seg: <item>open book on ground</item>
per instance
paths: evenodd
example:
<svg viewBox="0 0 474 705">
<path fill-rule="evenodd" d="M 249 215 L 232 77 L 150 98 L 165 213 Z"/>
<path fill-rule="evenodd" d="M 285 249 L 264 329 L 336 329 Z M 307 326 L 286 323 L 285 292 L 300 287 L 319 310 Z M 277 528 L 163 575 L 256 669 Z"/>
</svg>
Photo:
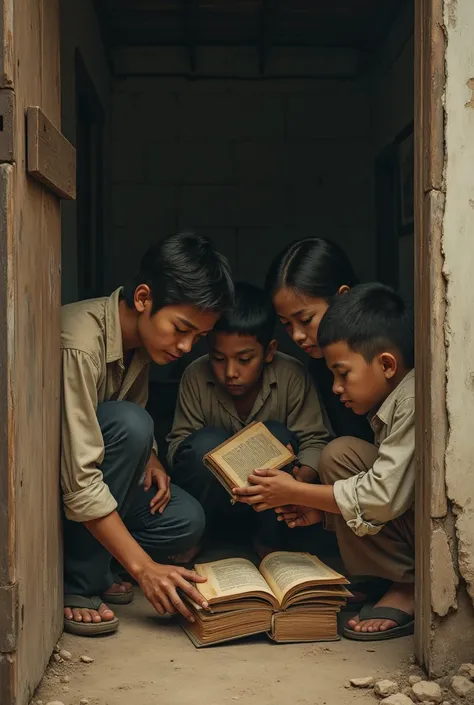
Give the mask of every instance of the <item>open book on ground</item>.
<svg viewBox="0 0 474 705">
<path fill-rule="evenodd" d="M 338 639 L 337 628 L 337 614 L 351 594 L 344 585 L 348 583 L 346 578 L 327 566 L 314 556 L 306 553 L 286 552 L 275 552 L 268 555 L 258 567 L 244 558 L 233 558 L 195 565 L 195 570 L 201 575 L 207 577 L 207 582 L 196 586 L 210 604 L 209 612 L 186 598 L 196 621 L 192 623 L 182 620 L 183 628 L 196 646 L 203 646 L 235 639 L 259 633 L 267 633 L 275 642 L 326 641 Z"/>
<path fill-rule="evenodd" d="M 253 422 L 203 457 L 203 462 L 211 470 L 227 491 L 231 494 L 234 487 L 248 487 L 248 476 L 256 469 L 280 469 L 296 459 L 294 453 L 278 440 L 273 435 L 262 422 Z"/>
</svg>

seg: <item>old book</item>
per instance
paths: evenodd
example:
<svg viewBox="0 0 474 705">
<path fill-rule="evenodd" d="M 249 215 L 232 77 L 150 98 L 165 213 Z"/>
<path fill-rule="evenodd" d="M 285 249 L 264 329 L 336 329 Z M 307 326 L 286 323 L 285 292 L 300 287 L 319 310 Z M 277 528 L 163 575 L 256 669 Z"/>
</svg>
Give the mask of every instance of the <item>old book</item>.
<svg viewBox="0 0 474 705">
<path fill-rule="evenodd" d="M 195 565 L 195 570 L 208 581 L 196 586 L 209 603 L 210 611 L 204 610 L 191 600 L 185 598 L 196 620 L 193 624 L 182 619 L 181 625 L 195 645 L 199 647 L 232 640 L 259 633 L 265 633 L 276 642 L 328 641 L 338 640 L 337 625 L 337 614 L 351 593 L 343 586 L 348 582 L 345 577 L 328 567 L 312 554 L 291 552 L 275 552 L 268 555 L 258 567 L 244 558 L 233 558 Z"/>
<path fill-rule="evenodd" d="M 253 422 L 244 428 L 229 439 L 204 456 L 203 462 L 214 474 L 231 496 L 234 487 L 248 487 L 248 476 L 256 469 L 281 469 L 296 459 L 294 453 L 278 440 L 273 435 L 262 422 Z"/>
</svg>

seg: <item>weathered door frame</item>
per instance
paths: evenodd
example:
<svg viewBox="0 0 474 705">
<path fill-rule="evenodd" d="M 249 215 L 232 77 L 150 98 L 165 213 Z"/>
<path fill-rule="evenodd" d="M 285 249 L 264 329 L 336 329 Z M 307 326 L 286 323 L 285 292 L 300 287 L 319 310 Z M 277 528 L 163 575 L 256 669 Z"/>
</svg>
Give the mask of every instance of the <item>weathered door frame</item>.
<svg viewBox="0 0 474 705">
<path fill-rule="evenodd" d="M 445 456 L 447 437 L 446 391 L 446 355 L 444 335 L 445 300 L 442 247 L 442 232 L 445 196 L 443 179 L 444 159 L 444 122 L 443 97 L 445 86 L 445 40 L 443 30 L 443 0 L 415 0 L 415 261 L 416 351 L 415 355 L 416 379 L 416 461 L 417 465 L 415 538 L 416 546 L 416 613 L 415 654 L 418 661 L 430 673 L 432 669 L 432 577 L 430 569 L 433 520 L 446 516 L 447 506 L 445 483 Z"/>
</svg>

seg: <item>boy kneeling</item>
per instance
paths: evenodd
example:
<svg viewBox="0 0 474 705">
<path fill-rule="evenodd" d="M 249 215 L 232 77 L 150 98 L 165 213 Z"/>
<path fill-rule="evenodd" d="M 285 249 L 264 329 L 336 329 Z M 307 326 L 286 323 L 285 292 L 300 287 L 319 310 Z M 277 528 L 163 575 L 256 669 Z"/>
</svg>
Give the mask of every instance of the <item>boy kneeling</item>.
<svg viewBox="0 0 474 705">
<path fill-rule="evenodd" d="M 321 321 L 318 338 L 328 366 L 334 373 L 334 391 L 345 405 L 359 415 L 368 414 L 375 436 L 375 446 L 354 437 L 340 437 L 329 444 L 322 453 L 318 469 L 323 485 L 302 485 L 283 473 L 260 470 L 249 477 L 252 487 L 234 490 L 238 499 L 254 506 L 258 511 L 274 507 L 290 528 L 325 521 L 326 528 L 335 531 L 343 560 L 349 575 L 384 578 L 392 582 L 390 589 L 375 606 L 364 606 L 356 619 L 350 620 L 344 629 L 345 637 L 361 640 L 376 640 L 399 637 L 414 632 L 414 518 L 413 513 L 415 470 L 415 402 L 414 383 L 413 318 L 403 301 L 394 291 L 380 284 L 361 285 L 336 299 Z"/>
<path fill-rule="evenodd" d="M 316 391 L 302 365 L 297 360 L 276 351 L 276 342 L 273 338 L 276 318 L 270 299 L 260 288 L 239 282 L 235 289 L 235 305 L 221 317 L 209 338 L 210 353 L 193 362 L 186 370 L 181 381 L 173 428 L 168 438 L 169 446 L 168 460 L 176 482 L 199 500 L 205 510 L 207 527 L 215 531 L 236 528 L 239 538 L 256 519 L 258 524 L 253 533 L 257 550 L 262 555 L 270 548 L 283 548 L 288 537 L 286 526 L 277 524 L 275 512 L 257 516 L 246 507 L 231 505 L 228 495 L 202 461 L 203 456 L 254 420 L 264 422 L 272 433 L 285 445 L 292 445 L 300 466 L 293 471 L 299 481 L 316 482 L 320 455 L 328 440 Z"/>
</svg>

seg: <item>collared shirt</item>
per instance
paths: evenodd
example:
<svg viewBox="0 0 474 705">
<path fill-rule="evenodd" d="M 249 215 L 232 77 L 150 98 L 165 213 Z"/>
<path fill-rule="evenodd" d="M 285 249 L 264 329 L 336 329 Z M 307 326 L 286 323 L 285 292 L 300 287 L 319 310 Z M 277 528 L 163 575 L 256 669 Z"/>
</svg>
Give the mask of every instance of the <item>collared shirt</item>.
<svg viewBox="0 0 474 705">
<path fill-rule="evenodd" d="M 106 401 L 117 400 L 126 400 L 144 407 L 147 401 L 148 391 L 149 355 L 142 349 L 136 350 L 126 372 L 125 370 L 119 309 L 120 288 L 109 297 L 88 300 L 62 306 L 61 352 L 62 356 L 62 419 L 61 483 L 66 517 L 72 520 L 82 522 L 106 516 L 116 509 L 117 503 L 104 480 L 99 467 L 104 457 L 104 442 L 96 414 L 98 404 Z"/>
<path fill-rule="evenodd" d="M 334 497 L 349 527 L 359 536 L 378 533 L 386 523 L 402 515 L 414 504 L 415 468 L 415 373 L 412 369 L 387 398 L 372 417 L 371 422 L 375 438 L 375 444 L 378 448 L 378 456 L 373 466 L 367 472 L 334 482 Z"/>
<path fill-rule="evenodd" d="M 231 395 L 217 383 L 212 371 L 208 354 L 191 363 L 181 379 L 173 427 L 167 439 L 169 443 L 168 462 L 172 465 L 173 458 L 180 443 L 194 431 L 207 426 L 223 428 L 230 434 L 234 434 L 252 422 L 272 420 L 285 424 L 299 439 L 299 451 L 298 458 L 301 463 L 317 470 L 321 451 L 328 441 L 328 433 L 324 425 L 318 397 L 312 382 L 300 362 L 282 353 L 276 353 L 272 362 L 264 366 L 261 388 L 248 418 L 244 420 L 240 418 Z"/>
</svg>

